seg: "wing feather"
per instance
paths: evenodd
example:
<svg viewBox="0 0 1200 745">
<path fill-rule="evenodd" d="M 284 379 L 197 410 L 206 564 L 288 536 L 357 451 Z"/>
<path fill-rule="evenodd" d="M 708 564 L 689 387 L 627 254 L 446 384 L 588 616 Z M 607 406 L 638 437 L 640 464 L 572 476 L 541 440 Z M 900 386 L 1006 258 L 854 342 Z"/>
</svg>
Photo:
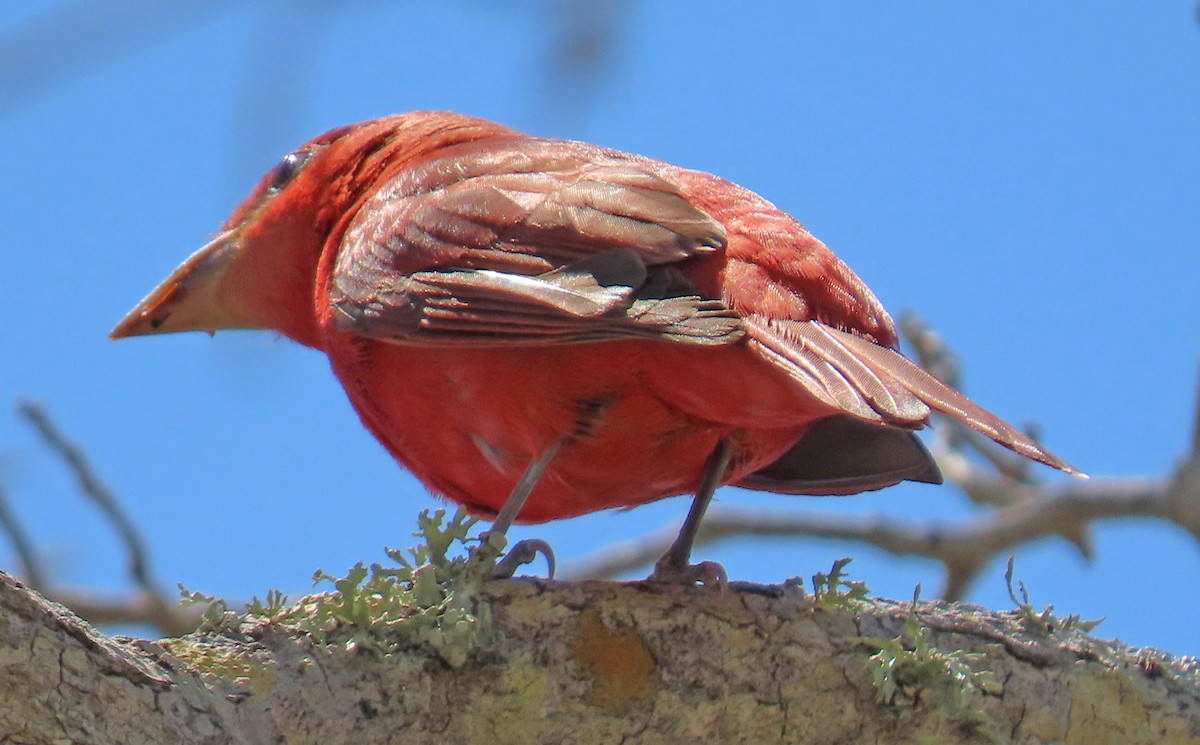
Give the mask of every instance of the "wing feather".
<svg viewBox="0 0 1200 745">
<path fill-rule="evenodd" d="M 719 299 L 703 296 L 671 265 L 724 246 L 724 226 L 690 203 L 672 183 L 609 151 L 579 144 L 527 139 L 497 138 L 495 142 L 448 149 L 434 159 L 402 174 L 368 201 L 348 228 L 336 258 L 330 297 L 340 329 L 399 343 L 484 344 L 575 343 L 600 339 L 659 338 L 698 344 L 727 344 L 741 337 L 740 318 Z"/>
<path fill-rule="evenodd" d="M 781 321 L 750 318 L 745 323 L 752 346 L 769 361 L 782 367 L 814 396 L 857 418 L 909 429 L 919 428 L 926 424 L 932 409 L 983 434 L 1017 453 L 1072 474 L 1081 475 L 1080 471 L 1051 453 L 1023 433 L 994 414 L 979 406 L 896 351 L 855 334 L 812 321 Z M 837 376 L 827 372 L 822 363 L 837 371 Z"/>
</svg>

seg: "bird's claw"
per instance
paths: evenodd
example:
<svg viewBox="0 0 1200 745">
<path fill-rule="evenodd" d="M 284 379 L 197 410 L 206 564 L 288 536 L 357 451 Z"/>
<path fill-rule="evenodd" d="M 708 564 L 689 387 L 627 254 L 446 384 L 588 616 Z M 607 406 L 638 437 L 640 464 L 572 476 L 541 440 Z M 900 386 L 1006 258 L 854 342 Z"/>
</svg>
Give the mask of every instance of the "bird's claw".
<svg viewBox="0 0 1200 745">
<path fill-rule="evenodd" d="M 513 577 L 515 573 L 521 566 L 532 563 L 539 554 L 545 557 L 548 567 L 548 578 L 553 580 L 555 571 L 555 559 L 551 547 L 546 541 L 539 539 L 527 539 L 516 542 L 503 558 L 497 562 L 490 575 L 491 579 L 507 579 Z"/>
<path fill-rule="evenodd" d="M 727 573 L 723 566 L 716 562 L 706 561 L 695 564 L 683 564 L 677 565 L 672 562 L 660 560 L 652 574 L 647 578 L 648 582 L 659 584 L 680 584 L 690 586 L 697 584 L 722 590 L 726 588 L 729 582 Z"/>
</svg>

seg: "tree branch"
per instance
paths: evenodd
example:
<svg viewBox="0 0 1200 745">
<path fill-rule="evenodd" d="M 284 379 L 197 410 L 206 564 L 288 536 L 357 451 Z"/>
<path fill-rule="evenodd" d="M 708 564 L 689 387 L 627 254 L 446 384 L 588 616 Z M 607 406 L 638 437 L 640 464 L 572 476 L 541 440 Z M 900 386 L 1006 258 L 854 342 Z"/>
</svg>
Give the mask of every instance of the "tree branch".
<svg viewBox="0 0 1200 745">
<path fill-rule="evenodd" d="M 84 591 L 50 587 L 39 568 L 31 548 L 0 495 L 0 521 L 14 543 L 23 567 L 34 586 L 54 599 L 71 607 L 94 623 L 125 622 L 147 624 L 168 635 L 179 635 L 195 629 L 200 616 L 195 610 L 182 608 L 165 594 L 152 576 L 144 542 L 138 530 L 113 493 L 99 478 L 83 451 L 63 434 L 40 404 L 22 399 L 17 406 L 18 413 L 33 426 L 49 449 L 60 456 L 74 475 L 81 492 L 96 505 L 113 526 L 126 549 L 128 571 L 139 591 L 136 595 L 103 597 Z"/>
<path fill-rule="evenodd" d="M 39 590 L 45 588 L 45 578 L 29 537 L 11 509 L 5 491 L 0 487 L 0 530 L 7 534 L 16 552 L 22 575 L 30 586 Z"/>
<path fill-rule="evenodd" d="M 487 610 L 486 645 L 452 666 L 431 646 L 394 627 L 400 647 L 385 656 L 342 643 L 318 644 L 306 635 L 266 622 L 242 625 L 241 630 L 158 642 L 113 642 L 0 573 L 0 649 L 9 650 L 0 672 L 0 730 L 27 742 L 152 743 L 228 743 L 306 741 L 327 743 L 570 742 L 684 743 L 914 742 L 925 739 L 966 743 L 1106 740 L 1117 734 L 1128 745 L 1183 741 L 1200 728 L 1200 684 L 1194 665 L 1151 650 L 1135 650 L 1069 630 L 1052 634 L 1027 628 L 1022 616 L 942 603 L 857 602 L 818 610 L 813 599 L 786 588 L 743 585 L 722 591 L 632 585 L 514 580 L 487 583 L 480 601 Z M 964 681 L 988 680 L 974 689 Z"/>
<path fill-rule="evenodd" d="M 144 542 L 139 532 L 111 491 L 100 480 L 82 450 L 66 438 L 52 421 L 42 405 L 28 400 L 20 400 L 17 406 L 17 412 L 33 426 L 49 449 L 60 456 L 75 476 L 81 493 L 92 501 L 115 528 L 128 554 L 128 569 L 130 575 L 137 585 L 147 592 L 156 592 L 156 587 L 150 577 Z"/>
</svg>

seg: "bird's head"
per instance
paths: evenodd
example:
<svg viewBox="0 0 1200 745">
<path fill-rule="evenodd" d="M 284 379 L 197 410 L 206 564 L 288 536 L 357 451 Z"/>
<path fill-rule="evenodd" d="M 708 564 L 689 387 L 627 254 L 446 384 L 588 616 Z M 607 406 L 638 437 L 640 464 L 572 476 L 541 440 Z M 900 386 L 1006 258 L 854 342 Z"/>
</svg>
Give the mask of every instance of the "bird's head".
<svg viewBox="0 0 1200 745">
<path fill-rule="evenodd" d="M 222 329 L 272 329 L 309 346 L 320 347 L 315 309 L 318 266 L 323 250 L 335 251 L 342 232 L 362 201 L 398 172 L 444 146 L 510 132 L 497 124 L 449 112 L 422 111 L 384 117 L 330 130 L 285 156 L 238 206 L 216 236 L 188 258 L 115 326 L 110 338 L 199 330 L 213 332 Z"/>
</svg>

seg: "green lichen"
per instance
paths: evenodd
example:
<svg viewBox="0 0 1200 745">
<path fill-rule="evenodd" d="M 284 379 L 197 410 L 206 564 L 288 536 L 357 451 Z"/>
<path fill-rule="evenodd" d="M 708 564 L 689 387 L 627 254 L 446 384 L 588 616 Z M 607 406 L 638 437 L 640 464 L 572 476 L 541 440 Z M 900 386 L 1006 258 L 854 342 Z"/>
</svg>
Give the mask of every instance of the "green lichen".
<svg viewBox="0 0 1200 745">
<path fill-rule="evenodd" d="M 1078 631 L 1085 633 L 1089 632 L 1104 621 L 1104 617 L 1084 621 L 1079 614 L 1072 614 L 1063 619 L 1053 615 L 1054 606 L 1046 605 L 1041 612 L 1036 611 L 1033 606 L 1025 583 L 1020 578 L 1016 579 L 1017 590 L 1014 590 L 1014 576 L 1015 556 L 1009 556 L 1005 577 L 1009 595 L 1017 610 L 1021 624 L 1032 635 L 1046 637 Z M 1019 590 L 1020 598 L 1016 595 Z"/>
<path fill-rule="evenodd" d="M 1000 688 L 991 671 L 975 669 L 987 657 L 979 653 L 970 653 L 959 650 L 942 651 L 930 643 L 927 629 L 921 626 L 917 614 L 907 617 L 902 633 L 890 639 L 867 637 L 860 640 L 878 650 L 868 658 L 878 702 L 890 705 L 903 701 L 913 703 L 929 698 L 948 713 L 957 715 L 969 709 L 977 694 L 999 694 Z"/>
<path fill-rule="evenodd" d="M 893 638 L 861 637 L 858 641 L 876 650 L 867 660 L 878 702 L 890 706 L 908 706 L 914 708 L 923 704 L 931 704 L 946 721 L 958 727 L 966 727 L 990 739 L 995 739 L 992 718 L 976 705 L 982 695 L 999 695 L 1003 690 L 990 670 L 980 669 L 987 656 L 960 650 L 941 650 L 931 642 L 929 630 L 921 625 L 917 607 L 920 590 L 919 584 L 914 594 L 913 603 L 902 632 Z"/>
<path fill-rule="evenodd" d="M 319 570 L 313 576 L 314 585 L 329 584 L 333 589 L 305 596 L 293 604 L 278 590 L 268 591 L 265 600 L 254 599 L 241 614 L 232 613 L 223 600 L 181 588 L 185 603 L 207 603 L 201 630 L 235 631 L 265 623 L 304 632 L 319 644 L 339 644 L 349 651 L 366 651 L 387 655 L 405 645 L 427 645 L 452 667 L 461 666 L 480 643 L 489 623 L 486 607 L 477 603 L 478 593 L 491 568 L 491 560 L 503 550 L 503 536 L 483 541 L 467 538 L 477 520 L 461 509 L 447 522 L 444 509 L 423 511 L 418 519 L 417 545 L 404 550 L 384 549 L 393 565 L 357 563 L 342 577 Z"/>
<path fill-rule="evenodd" d="M 868 601 L 869 589 L 865 582 L 850 580 L 844 569 L 853 559 L 843 558 L 834 562 L 829 573 L 817 572 L 812 578 L 814 601 L 817 609 L 824 611 L 855 606 Z"/>
<path fill-rule="evenodd" d="M 179 582 L 180 602 L 181 606 L 205 605 L 197 631 L 199 632 L 229 630 L 236 629 L 240 622 L 240 617 L 236 614 L 231 612 L 226 601 L 218 597 L 198 592 L 193 592 Z"/>
<path fill-rule="evenodd" d="M 265 602 L 254 596 L 245 611 L 245 617 L 269 618 L 281 613 L 288 607 L 288 598 L 279 591 L 272 589 L 267 592 Z"/>
<path fill-rule="evenodd" d="M 262 660 L 247 656 L 237 648 L 204 643 L 197 643 L 191 638 L 162 639 L 158 644 L 167 652 L 197 674 L 208 686 L 222 680 L 259 695 L 267 695 L 274 686 L 277 679 L 277 667 L 274 662 Z"/>
</svg>

